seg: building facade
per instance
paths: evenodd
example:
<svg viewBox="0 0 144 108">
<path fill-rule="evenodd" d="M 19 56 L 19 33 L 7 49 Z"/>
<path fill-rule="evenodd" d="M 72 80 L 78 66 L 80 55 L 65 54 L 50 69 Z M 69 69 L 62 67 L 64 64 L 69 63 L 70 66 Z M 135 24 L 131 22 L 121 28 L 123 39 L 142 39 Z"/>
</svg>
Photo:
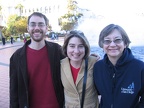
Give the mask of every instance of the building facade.
<svg viewBox="0 0 144 108">
<path fill-rule="evenodd" d="M 2 9 L 3 17 L 6 17 L 4 18 L 3 18 L 1 22 L 3 22 L 3 26 L 6 26 L 7 20 L 10 15 L 16 14 L 20 16 L 29 16 L 31 13 L 36 12 L 41 12 L 47 16 L 49 20 L 51 27 L 52 25 L 52 30 L 56 32 L 60 30 L 60 28 L 58 22 L 58 18 L 64 14 L 66 13 L 67 0 L 34 0 L 36 1 L 28 0 L 9 0 L 11 1 L 6 0 L 2 0 L 1 5 L 2 3 Z"/>
</svg>

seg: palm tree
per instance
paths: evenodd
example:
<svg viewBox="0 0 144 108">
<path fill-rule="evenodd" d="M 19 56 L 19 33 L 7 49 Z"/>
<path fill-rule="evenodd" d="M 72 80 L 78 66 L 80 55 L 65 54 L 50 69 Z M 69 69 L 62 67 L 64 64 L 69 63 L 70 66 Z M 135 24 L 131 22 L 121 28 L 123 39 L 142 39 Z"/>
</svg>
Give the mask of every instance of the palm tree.
<svg viewBox="0 0 144 108">
<path fill-rule="evenodd" d="M 18 4 L 15 8 L 15 9 L 19 9 L 20 15 L 21 17 L 23 10 L 24 6 L 22 4 Z"/>
</svg>

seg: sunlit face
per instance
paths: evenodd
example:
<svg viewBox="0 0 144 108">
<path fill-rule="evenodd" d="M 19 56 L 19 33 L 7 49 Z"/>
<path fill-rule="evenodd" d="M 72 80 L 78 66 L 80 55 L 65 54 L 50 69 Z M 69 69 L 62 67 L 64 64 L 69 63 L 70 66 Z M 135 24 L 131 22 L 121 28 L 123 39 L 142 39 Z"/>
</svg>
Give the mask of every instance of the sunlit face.
<svg viewBox="0 0 144 108">
<path fill-rule="evenodd" d="M 104 52 L 108 55 L 109 58 L 114 58 L 119 59 L 121 56 L 123 52 L 126 47 L 126 46 L 123 41 L 122 38 L 122 37 L 119 31 L 115 29 L 112 33 L 105 37 L 104 40 L 105 42 L 103 44 L 103 48 Z M 110 40 L 112 42 L 108 44 L 107 44 Z"/>
<path fill-rule="evenodd" d="M 37 16 L 32 16 L 29 21 L 29 23 L 27 29 L 31 37 L 31 39 L 37 42 L 38 42 L 44 39 L 45 37 L 45 35 L 47 31 L 47 26 L 46 26 L 44 18 Z"/>
<path fill-rule="evenodd" d="M 69 41 L 67 48 L 67 53 L 68 57 L 72 63 L 72 60 L 74 62 L 78 62 L 82 60 L 85 54 L 85 48 L 82 42 L 79 38 L 75 37 L 72 37 Z"/>
</svg>

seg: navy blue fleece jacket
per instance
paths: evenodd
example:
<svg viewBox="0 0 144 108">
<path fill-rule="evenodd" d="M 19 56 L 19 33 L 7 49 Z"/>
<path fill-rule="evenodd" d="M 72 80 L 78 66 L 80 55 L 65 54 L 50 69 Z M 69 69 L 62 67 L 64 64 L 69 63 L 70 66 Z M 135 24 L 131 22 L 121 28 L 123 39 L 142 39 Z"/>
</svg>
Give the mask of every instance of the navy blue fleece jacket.
<svg viewBox="0 0 144 108">
<path fill-rule="evenodd" d="M 111 62 L 109 60 L 107 54 L 105 54 L 104 58 L 101 60 L 95 63 L 94 68 L 94 82 L 97 89 L 99 93 L 102 97 L 101 96 L 100 108 L 144 108 L 144 62 L 141 61 L 133 57 L 131 50 L 128 48 L 126 48 L 123 53 L 123 54 L 117 62 L 115 66 L 113 66 Z"/>
</svg>

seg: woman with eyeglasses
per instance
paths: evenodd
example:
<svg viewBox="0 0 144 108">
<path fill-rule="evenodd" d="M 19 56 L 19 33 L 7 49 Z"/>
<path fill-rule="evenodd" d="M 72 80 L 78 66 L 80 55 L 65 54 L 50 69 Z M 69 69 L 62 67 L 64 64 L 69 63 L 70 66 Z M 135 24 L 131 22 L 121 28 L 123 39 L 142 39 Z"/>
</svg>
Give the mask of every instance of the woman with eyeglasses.
<svg viewBox="0 0 144 108">
<path fill-rule="evenodd" d="M 104 49 L 105 54 L 103 59 L 95 63 L 94 68 L 94 82 L 96 87 L 98 91 L 101 96 L 101 99 L 99 107 L 102 108 L 144 108 L 144 63 L 141 61 L 135 58 L 131 51 L 128 47 L 130 43 L 130 40 L 127 34 L 123 28 L 118 25 L 112 24 L 110 24 L 105 27 L 101 32 L 99 36 L 99 46 Z"/>
<path fill-rule="evenodd" d="M 86 38 L 82 32 L 76 31 L 71 31 L 66 37 L 62 48 L 65 56 L 67 57 L 62 60 L 61 61 L 61 77 L 62 83 L 64 87 L 64 92 L 65 102 L 64 107 L 67 108 L 98 108 L 98 96 L 97 91 L 94 86 L 93 77 L 93 64 L 99 60 L 97 58 L 93 56 L 89 56 L 90 52 L 90 48 L 88 40 Z M 84 97 L 84 101 L 82 103 L 82 97 Z M 85 89 L 84 91 L 83 89 L 85 83 Z M 84 61 L 88 61 L 87 63 Z M 87 73 L 87 76 L 84 75 L 86 75 Z M 82 94 L 84 93 L 85 95 Z M 84 70 L 86 69 L 86 71 Z M 84 73 L 86 72 L 86 74 Z M 85 79 L 86 77 L 86 81 Z M 86 68 L 87 67 L 87 70 Z M 85 81 L 87 82 L 84 82 Z M 85 91 L 85 94 L 84 92 Z"/>
</svg>

